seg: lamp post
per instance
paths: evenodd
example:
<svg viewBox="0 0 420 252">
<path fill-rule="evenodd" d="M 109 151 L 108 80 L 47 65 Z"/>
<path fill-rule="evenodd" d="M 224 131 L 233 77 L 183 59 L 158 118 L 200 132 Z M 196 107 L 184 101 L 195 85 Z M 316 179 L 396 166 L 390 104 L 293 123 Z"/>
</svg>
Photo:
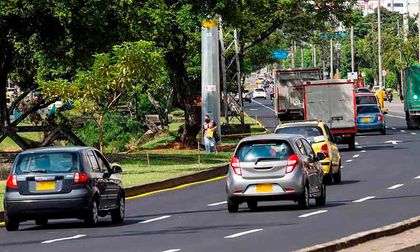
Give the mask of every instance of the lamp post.
<svg viewBox="0 0 420 252">
<path fill-rule="evenodd" d="M 381 5 L 380 1 L 382 0 L 378 0 L 378 21 L 378 83 L 380 88 L 384 87 L 383 86 L 382 79 L 382 66 L 381 49 L 381 22 L 380 9 Z"/>
</svg>

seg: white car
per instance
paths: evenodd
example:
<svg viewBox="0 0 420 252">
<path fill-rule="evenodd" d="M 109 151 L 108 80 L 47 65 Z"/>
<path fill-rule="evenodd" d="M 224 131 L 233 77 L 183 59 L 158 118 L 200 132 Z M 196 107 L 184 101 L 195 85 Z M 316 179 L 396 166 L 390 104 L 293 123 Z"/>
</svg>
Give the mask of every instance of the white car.
<svg viewBox="0 0 420 252">
<path fill-rule="evenodd" d="M 261 88 L 256 88 L 258 89 L 255 89 L 253 93 L 253 97 L 254 99 L 258 98 L 262 98 L 267 99 L 267 94 L 265 90 Z"/>
</svg>

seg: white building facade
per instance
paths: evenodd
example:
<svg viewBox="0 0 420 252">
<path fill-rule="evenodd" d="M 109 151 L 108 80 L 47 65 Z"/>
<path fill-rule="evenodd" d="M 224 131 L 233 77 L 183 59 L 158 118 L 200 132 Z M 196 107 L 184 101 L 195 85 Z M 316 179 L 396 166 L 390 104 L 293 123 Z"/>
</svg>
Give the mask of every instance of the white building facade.
<svg viewBox="0 0 420 252">
<path fill-rule="evenodd" d="M 403 14 L 405 13 L 409 13 L 409 15 L 413 17 L 417 15 L 419 11 L 418 2 L 418 0 L 381 0 L 381 7 L 384 7 L 391 11 L 395 11 Z M 364 10 L 365 14 L 369 14 L 374 13 L 378 5 L 378 1 L 376 0 L 358 0 L 357 5 L 360 9 Z"/>
</svg>

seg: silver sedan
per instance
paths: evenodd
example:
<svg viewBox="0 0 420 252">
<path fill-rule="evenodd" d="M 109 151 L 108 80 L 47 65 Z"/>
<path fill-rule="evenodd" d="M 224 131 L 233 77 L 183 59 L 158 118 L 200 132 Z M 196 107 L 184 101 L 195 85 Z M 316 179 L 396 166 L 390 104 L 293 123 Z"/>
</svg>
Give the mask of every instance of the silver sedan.
<svg viewBox="0 0 420 252">
<path fill-rule="evenodd" d="M 240 204 L 246 202 L 248 206 L 252 211 L 257 209 L 258 201 L 287 200 L 296 201 L 301 208 L 308 208 L 310 198 L 315 198 L 317 206 L 322 206 L 326 204 L 326 187 L 323 181 L 323 171 L 320 165 L 319 161 L 325 158 L 324 153 L 319 153 L 315 154 L 310 144 L 304 137 L 297 135 L 279 135 L 272 134 L 268 135 L 255 136 L 244 138 L 237 146 L 233 156 L 230 161 L 226 187 L 228 210 L 230 212 L 237 212 Z"/>
</svg>

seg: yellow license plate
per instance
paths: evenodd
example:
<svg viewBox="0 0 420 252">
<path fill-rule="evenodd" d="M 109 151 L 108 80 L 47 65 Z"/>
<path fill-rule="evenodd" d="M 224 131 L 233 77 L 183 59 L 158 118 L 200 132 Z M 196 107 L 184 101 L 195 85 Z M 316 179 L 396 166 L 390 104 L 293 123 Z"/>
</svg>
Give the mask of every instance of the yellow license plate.
<svg viewBox="0 0 420 252">
<path fill-rule="evenodd" d="M 362 122 L 363 122 L 367 123 L 371 121 L 370 118 L 362 118 Z"/>
<path fill-rule="evenodd" d="M 40 182 L 36 182 L 36 191 L 48 191 L 55 190 L 56 188 L 56 182 L 54 181 L 44 181 Z"/>
<path fill-rule="evenodd" d="M 258 184 L 260 185 L 256 185 L 256 192 L 260 193 L 264 193 L 271 192 L 273 191 L 273 187 L 272 184 Z"/>
</svg>

